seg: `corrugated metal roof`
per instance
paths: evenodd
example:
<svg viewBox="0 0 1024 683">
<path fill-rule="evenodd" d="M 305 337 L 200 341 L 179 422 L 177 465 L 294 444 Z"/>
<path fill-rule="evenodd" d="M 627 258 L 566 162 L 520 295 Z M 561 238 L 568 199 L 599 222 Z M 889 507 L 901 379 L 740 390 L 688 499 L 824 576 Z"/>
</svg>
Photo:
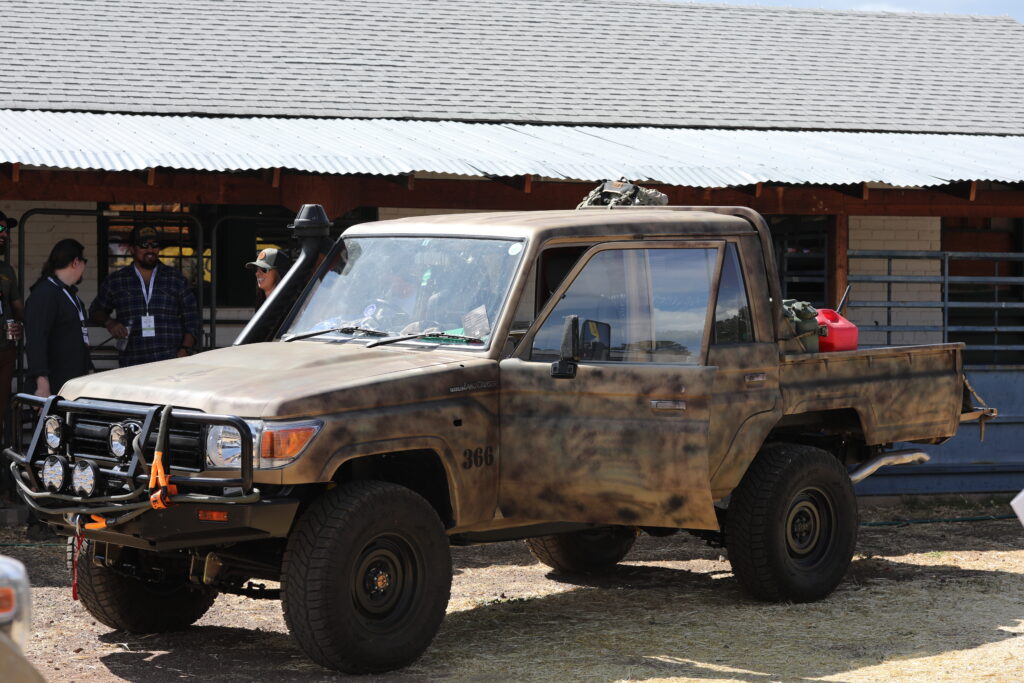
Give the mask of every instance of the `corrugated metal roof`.
<svg viewBox="0 0 1024 683">
<path fill-rule="evenodd" d="M 209 118 L 0 110 L 0 162 L 70 169 L 137 170 L 155 167 L 210 171 L 238 171 L 277 168 L 332 174 L 396 174 L 426 172 L 472 176 L 504 176 L 525 175 L 590 181 L 620 177 L 694 187 L 722 187 L 767 182 L 830 184 L 878 182 L 899 186 L 933 186 L 961 180 L 1024 181 L 1024 137 L 917 134 L 603 127 L 348 119 Z"/>
<path fill-rule="evenodd" d="M 1024 26 L 1008 17 L 731 6 L 645 0 L 473 0 L 216 0 L 3 0 L 2 14 L 5 48 L 0 65 L 0 109 L 223 116 L 289 116 L 509 122 L 557 125 L 652 126 L 999 134 L 1024 134 Z"/>
</svg>

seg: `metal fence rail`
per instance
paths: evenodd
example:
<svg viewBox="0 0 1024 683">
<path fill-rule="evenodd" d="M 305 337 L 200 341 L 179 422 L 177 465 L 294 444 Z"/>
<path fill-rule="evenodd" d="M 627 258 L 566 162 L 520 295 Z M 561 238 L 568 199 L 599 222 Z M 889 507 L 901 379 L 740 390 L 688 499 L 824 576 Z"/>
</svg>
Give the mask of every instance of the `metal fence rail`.
<svg viewBox="0 0 1024 683">
<path fill-rule="evenodd" d="M 886 324 L 860 328 L 865 332 L 885 332 L 887 345 L 891 345 L 893 333 L 910 332 L 941 332 L 943 342 L 962 340 L 955 338 L 962 334 L 990 334 L 993 343 L 970 343 L 969 350 L 973 352 L 993 352 L 992 363 L 1001 363 L 1000 352 L 1024 353 L 1024 343 L 1008 343 L 999 339 L 1000 335 L 1018 335 L 1024 332 L 1024 276 L 1016 274 L 1023 271 L 1024 253 L 929 251 L 853 250 L 848 252 L 849 261 L 872 259 L 886 261 L 886 275 L 849 274 L 849 283 L 882 283 L 886 285 L 886 300 L 855 299 L 848 302 L 849 309 L 885 308 Z M 893 300 L 893 284 L 938 284 L 941 290 L 938 299 L 928 301 L 910 300 Z M 942 325 L 896 324 L 892 321 L 895 309 L 942 309 Z M 897 260 L 925 260 L 938 262 L 941 266 L 941 275 L 896 275 L 893 266 Z M 960 261 L 992 262 L 992 275 L 950 275 L 950 264 Z M 968 300 L 951 300 L 951 288 L 964 285 L 979 285 L 987 295 Z M 958 313 L 991 311 L 992 324 L 955 324 Z M 1012 318 L 1000 325 L 1001 312 Z M 1013 269 L 1014 274 L 1000 274 L 1001 267 L 1005 270 Z"/>
</svg>

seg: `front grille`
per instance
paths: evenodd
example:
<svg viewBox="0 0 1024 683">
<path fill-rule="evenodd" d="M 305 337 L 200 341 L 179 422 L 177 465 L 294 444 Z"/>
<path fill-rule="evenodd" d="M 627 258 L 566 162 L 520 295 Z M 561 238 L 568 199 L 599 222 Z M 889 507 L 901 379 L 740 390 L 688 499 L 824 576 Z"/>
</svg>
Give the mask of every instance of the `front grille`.
<svg viewBox="0 0 1024 683">
<path fill-rule="evenodd" d="M 114 419 L 107 419 L 90 415 L 75 415 L 69 451 L 75 456 L 82 456 L 102 462 L 114 464 L 118 463 L 117 459 L 109 453 L 108 442 L 109 427 L 121 421 Z M 168 433 L 168 442 L 164 456 L 173 468 L 195 471 L 202 471 L 205 460 L 204 425 L 192 423 L 175 424 L 171 423 Z M 157 430 L 155 424 L 146 445 L 147 458 L 151 459 L 157 438 Z M 130 461 L 132 453 L 130 448 L 123 461 Z"/>
</svg>

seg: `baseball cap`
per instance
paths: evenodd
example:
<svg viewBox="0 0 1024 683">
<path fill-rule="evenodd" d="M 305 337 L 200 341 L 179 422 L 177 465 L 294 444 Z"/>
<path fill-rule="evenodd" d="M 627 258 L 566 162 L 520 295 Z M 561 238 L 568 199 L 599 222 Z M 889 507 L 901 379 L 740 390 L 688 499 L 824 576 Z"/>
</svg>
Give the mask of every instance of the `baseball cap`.
<svg viewBox="0 0 1024 683">
<path fill-rule="evenodd" d="M 291 260 L 286 253 L 275 248 L 268 248 L 260 251 L 255 261 L 246 264 L 246 268 L 250 269 L 259 268 L 269 269 L 274 268 L 286 271 L 291 265 Z"/>
<path fill-rule="evenodd" d="M 5 224 L 6 228 L 11 229 L 15 228 L 18 224 L 18 220 L 13 218 L 9 218 L 2 212 L 0 212 L 0 223 Z"/>
<path fill-rule="evenodd" d="M 148 226 L 140 226 L 136 225 L 132 230 L 129 237 L 129 244 L 136 246 L 149 242 L 160 242 L 160 237 L 158 232 L 154 227 Z"/>
</svg>

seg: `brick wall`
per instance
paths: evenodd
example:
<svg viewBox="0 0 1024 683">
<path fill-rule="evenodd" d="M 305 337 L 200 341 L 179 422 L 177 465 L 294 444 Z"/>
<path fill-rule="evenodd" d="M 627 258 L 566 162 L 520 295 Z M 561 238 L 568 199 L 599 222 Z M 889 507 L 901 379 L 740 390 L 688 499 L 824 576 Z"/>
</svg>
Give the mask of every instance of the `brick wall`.
<svg viewBox="0 0 1024 683">
<path fill-rule="evenodd" d="M 849 221 L 849 249 L 855 250 L 939 251 L 941 247 L 941 219 L 936 217 L 880 217 L 850 216 Z M 941 285 L 929 283 L 892 283 L 889 295 L 886 283 L 855 283 L 851 288 L 850 299 L 854 301 L 941 301 Z M 885 332 L 871 332 L 873 325 L 886 325 L 886 308 L 848 308 L 849 318 L 859 326 L 861 344 L 886 344 Z M 940 309 L 892 308 L 891 325 L 942 325 L 942 313 Z M 892 275 L 941 275 L 941 261 L 929 259 L 897 259 L 892 262 Z M 895 345 L 935 343 L 943 341 L 941 332 L 893 332 L 888 340 Z M 886 259 L 859 259 L 850 258 L 850 275 L 884 275 L 888 272 Z"/>
</svg>

